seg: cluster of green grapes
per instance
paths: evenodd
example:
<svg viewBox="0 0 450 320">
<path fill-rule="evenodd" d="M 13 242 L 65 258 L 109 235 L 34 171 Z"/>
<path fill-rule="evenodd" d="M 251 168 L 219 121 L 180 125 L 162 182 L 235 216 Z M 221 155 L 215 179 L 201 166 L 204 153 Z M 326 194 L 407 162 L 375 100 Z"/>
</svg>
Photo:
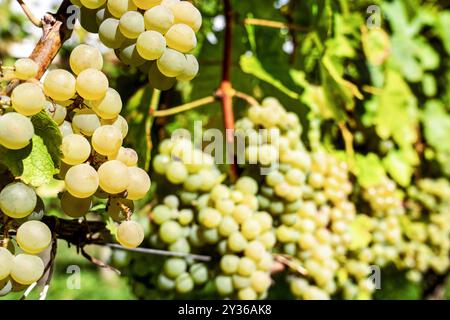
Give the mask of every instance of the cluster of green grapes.
<svg viewBox="0 0 450 320">
<path fill-rule="evenodd" d="M 70 56 L 70 66 L 75 76 L 66 70 L 58 69 L 49 71 L 42 84 L 35 79 L 39 66 L 31 59 L 18 59 L 9 78 L 23 81 L 12 90 L 9 103 L 2 106 L 0 120 L 0 143 L 2 147 L 12 150 L 17 150 L 27 147 L 35 133 L 31 118 L 44 110 L 59 126 L 62 135 L 61 152 L 62 163 L 59 178 L 64 179 L 66 190 L 61 196 L 61 209 L 67 215 L 73 218 L 80 218 L 89 212 L 93 204 L 94 196 L 99 199 L 108 199 L 107 212 L 115 221 L 120 222 L 116 234 L 117 241 L 125 247 L 133 248 L 139 246 L 144 238 L 144 231 L 141 225 L 130 219 L 133 208 L 133 201 L 141 199 L 149 192 L 151 182 L 147 172 L 137 167 L 138 157 L 135 150 L 121 146 L 128 129 L 126 120 L 119 115 L 122 108 L 122 103 L 119 93 L 109 86 L 107 77 L 102 73 L 103 59 L 98 49 L 85 45 L 80 45 L 73 50 Z M 39 280 L 44 272 L 44 264 L 38 255 L 48 247 L 52 239 L 52 233 L 46 224 L 40 221 L 44 214 L 43 203 L 32 187 L 20 182 L 13 182 L 8 184 L 1 182 L 0 189 L 0 216 L 2 223 L 2 247 L 0 253 L 0 278 L 3 288 L 20 288 Z M 13 254 L 15 242 L 20 251 L 14 258 Z M 9 232 L 17 229 L 15 237 L 11 239 Z"/>
<path fill-rule="evenodd" d="M 176 80 L 189 81 L 195 77 L 199 70 L 199 64 L 194 55 L 190 54 L 197 45 L 196 33 L 201 28 L 202 18 L 200 11 L 190 2 L 177 0 L 71 0 L 73 4 L 82 8 L 80 20 L 83 27 L 92 32 L 98 32 L 100 39 L 104 45 L 115 50 L 117 56 L 123 63 L 138 68 L 148 75 L 150 84 L 155 88 L 161 90 L 168 90 L 175 84 Z"/>
</svg>

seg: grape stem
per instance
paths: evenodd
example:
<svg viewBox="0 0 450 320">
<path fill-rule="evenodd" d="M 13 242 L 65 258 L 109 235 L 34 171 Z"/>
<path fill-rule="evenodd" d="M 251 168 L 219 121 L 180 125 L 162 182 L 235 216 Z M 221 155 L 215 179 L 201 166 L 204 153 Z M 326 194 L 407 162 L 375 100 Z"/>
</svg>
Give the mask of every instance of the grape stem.
<svg viewBox="0 0 450 320">
<path fill-rule="evenodd" d="M 158 110 L 160 102 L 161 96 L 161 91 L 157 89 L 153 89 L 153 92 L 149 107 L 149 115 L 147 118 L 145 125 L 146 137 L 146 141 L 147 147 L 145 160 L 145 168 L 147 172 L 149 171 L 151 158 L 151 151 L 153 148 L 153 144 L 151 136 L 151 131 L 152 129 L 155 116 L 154 113 Z"/>
<path fill-rule="evenodd" d="M 308 273 L 306 269 L 304 268 L 290 256 L 285 254 L 274 254 L 275 261 L 280 262 L 280 263 L 301 274 L 302 275 L 307 275 Z"/>
<path fill-rule="evenodd" d="M 298 31 L 303 32 L 307 32 L 310 30 L 308 27 L 299 25 L 292 23 L 285 23 L 283 22 L 270 20 L 253 18 L 247 18 L 244 20 L 244 24 L 271 28 L 280 29 L 286 29 Z"/>
<path fill-rule="evenodd" d="M 151 112 L 151 115 L 156 118 L 157 117 L 165 117 L 180 113 L 186 111 L 206 105 L 212 103 L 216 101 L 216 97 L 212 96 L 207 96 L 209 97 L 202 98 L 182 105 L 168 109 L 164 110 L 156 111 Z"/>
<path fill-rule="evenodd" d="M 27 17 L 35 26 L 40 28 L 44 26 L 43 25 L 42 21 L 35 16 L 29 8 L 24 2 L 23 0 L 17 0 L 18 3 L 21 7 L 23 11 Z"/>
</svg>

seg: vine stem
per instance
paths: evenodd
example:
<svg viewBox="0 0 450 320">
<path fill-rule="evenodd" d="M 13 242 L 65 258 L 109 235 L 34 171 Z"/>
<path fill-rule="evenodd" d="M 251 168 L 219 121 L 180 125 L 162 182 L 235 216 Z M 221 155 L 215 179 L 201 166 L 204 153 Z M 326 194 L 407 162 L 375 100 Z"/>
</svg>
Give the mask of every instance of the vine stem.
<svg viewBox="0 0 450 320">
<path fill-rule="evenodd" d="M 212 96 L 207 96 L 209 97 L 202 98 L 182 105 L 168 109 L 164 110 L 156 111 L 151 112 L 151 115 L 156 118 L 157 117 L 165 117 L 176 114 L 206 105 L 212 103 L 216 101 L 216 97 Z"/>
<path fill-rule="evenodd" d="M 307 27 L 303 26 L 292 23 L 285 23 L 283 22 L 270 20 L 253 18 L 247 18 L 244 20 L 244 24 L 271 28 L 280 29 L 286 29 L 298 31 L 303 32 L 307 32 L 311 30 Z"/>
<path fill-rule="evenodd" d="M 160 102 L 161 96 L 161 91 L 157 89 L 154 89 L 152 95 L 152 96 L 149 107 L 149 112 L 148 110 L 149 115 L 147 118 L 145 125 L 146 139 L 147 151 L 146 149 L 145 168 L 147 172 L 150 169 L 151 153 L 152 148 L 153 150 L 153 143 L 151 137 L 151 129 L 152 129 L 155 116 L 154 113 L 158 110 Z"/>
<path fill-rule="evenodd" d="M 230 165 L 230 179 L 233 181 L 237 180 L 238 174 L 237 166 L 234 155 L 234 122 L 235 124 L 233 106 L 233 90 L 231 80 L 232 54 L 233 28 L 233 14 L 231 0 L 224 0 L 225 30 L 222 69 L 222 79 L 218 90 L 216 94 L 221 100 L 221 102 L 226 139 L 227 161 Z"/>
<path fill-rule="evenodd" d="M 43 25 L 42 21 L 35 16 L 29 8 L 24 2 L 23 0 L 17 0 L 18 3 L 21 7 L 23 11 L 30 21 L 31 22 L 36 26 L 40 28 L 44 26 Z"/>
</svg>

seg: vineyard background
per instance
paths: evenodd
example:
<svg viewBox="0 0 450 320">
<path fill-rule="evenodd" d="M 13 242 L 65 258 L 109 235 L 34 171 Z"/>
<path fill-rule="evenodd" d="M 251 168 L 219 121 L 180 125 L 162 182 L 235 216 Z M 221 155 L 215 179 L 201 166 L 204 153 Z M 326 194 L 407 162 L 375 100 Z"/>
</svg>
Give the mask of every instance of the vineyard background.
<svg viewBox="0 0 450 320">
<path fill-rule="evenodd" d="M 331 152 L 350 155 L 359 185 L 375 184 L 386 174 L 405 190 L 421 178 L 448 178 L 450 171 L 450 59 L 450 13 L 448 1 L 407 1 L 289 0 L 232 1 L 234 23 L 231 56 L 231 81 L 235 89 L 258 100 L 268 96 L 276 97 L 286 108 L 299 116 L 304 129 L 302 139 L 309 148 L 319 141 Z M 144 75 L 136 68 L 125 68 L 115 57 L 113 52 L 100 44 L 97 35 L 88 33 L 78 23 L 73 36 L 64 46 L 52 67 L 68 67 L 69 52 L 80 42 L 102 47 L 105 59 L 105 69 L 112 87 L 120 92 L 125 105 L 124 114 L 130 125 L 130 132 L 125 143 L 139 152 L 140 166 L 147 167 L 156 150 L 150 148 L 179 128 L 193 129 L 192 122 L 201 120 L 205 128 L 223 128 L 220 101 L 168 117 L 154 119 L 149 111 L 153 91 Z M 195 0 L 195 4 L 202 12 L 204 24 L 198 35 L 199 44 L 195 52 L 200 64 L 200 75 L 190 83 L 181 83 L 161 95 L 158 110 L 163 110 L 213 95 L 220 84 L 224 57 L 224 21 L 222 0 Z M 77 255 L 61 241 L 56 261 L 56 271 L 48 299 L 134 299 L 137 288 L 129 285 L 127 276 L 120 277 L 108 270 L 100 270 Z M 41 32 L 26 19 L 15 0 L 0 0 L 0 60 L 9 65 L 16 58 L 29 56 Z M 416 283 L 407 280 L 405 273 L 388 266 L 382 273 L 382 288 L 375 293 L 375 298 L 390 299 L 450 298 L 450 283 L 448 275 L 426 277 L 424 282 Z M 91 247 L 88 251 L 117 265 L 126 265 L 127 259 L 121 250 L 112 255 L 110 249 Z M 79 265 L 81 270 L 81 290 L 68 290 L 66 286 L 68 277 L 67 267 L 71 265 Z M 48 196 L 45 200 L 51 214 L 60 215 L 53 201 L 61 186 L 56 182 L 39 190 Z M 59 1 L 28 1 L 37 17 L 59 5 Z M 139 202 L 141 221 L 145 221 L 148 208 L 155 196 L 152 192 L 148 198 Z M 235 117 L 239 118 L 246 112 L 247 102 L 242 99 L 234 102 Z M 274 288 L 273 298 L 292 298 L 281 283 Z M 151 142 L 145 138 L 150 122 L 152 126 Z M 6 299 L 17 299 L 21 294 L 10 294 Z M 152 176 L 154 191 L 158 184 Z M 319 134 L 313 139 L 307 132 Z"/>
</svg>

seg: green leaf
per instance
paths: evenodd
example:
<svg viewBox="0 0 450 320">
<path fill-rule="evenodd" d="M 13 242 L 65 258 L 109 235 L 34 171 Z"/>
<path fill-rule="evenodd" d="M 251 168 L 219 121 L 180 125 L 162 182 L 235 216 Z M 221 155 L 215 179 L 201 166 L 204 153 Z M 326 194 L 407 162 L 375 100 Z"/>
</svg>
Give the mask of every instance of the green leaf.
<svg viewBox="0 0 450 320">
<path fill-rule="evenodd" d="M 270 84 L 285 94 L 293 99 L 298 99 L 300 98 L 299 94 L 291 90 L 287 87 L 280 81 L 276 79 L 269 73 L 265 70 L 261 63 L 256 56 L 247 54 L 241 56 L 240 61 L 240 65 L 243 71 L 256 77 L 261 80 Z"/>
<path fill-rule="evenodd" d="M 62 136 L 58 126 L 47 114 L 46 112 L 42 111 L 31 118 L 34 128 L 36 135 L 40 136 L 43 140 L 46 147 L 53 161 L 57 168 L 59 168 L 60 160 L 62 155 L 60 146 L 62 142 Z"/>
<path fill-rule="evenodd" d="M 395 181 L 399 184 L 404 187 L 408 186 L 410 184 L 411 180 L 414 170 L 408 160 L 400 150 L 391 150 L 385 158 L 383 159 L 383 163 L 387 171 Z"/>
<path fill-rule="evenodd" d="M 371 230 L 371 226 L 372 224 L 369 217 L 362 214 L 357 216 L 350 226 L 350 234 L 351 238 L 350 249 L 352 250 L 356 250 L 364 248 L 368 246 L 372 239 Z"/>
<path fill-rule="evenodd" d="M 417 105 L 417 101 L 415 97 L 411 92 L 410 88 L 399 74 L 394 71 L 388 70 L 386 77 L 385 85 L 379 97 L 378 104 L 374 120 L 377 134 L 383 139 L 389 139 L 391 136 L 401 148 L 409 148 L 417 139 L 418 114 Z"/>
<path fill-rule="evenodd" d="M 117 225 L 113 220 L 111 217 L 109 217 L 107 222 L 105 228 L 111 232 L 109 233 L 113 236 L 115 236 L 117 232 Z"/>
<path fill-rule="evenodd" d="M 36 187 L 44 185 L 52 181 L 53 175 L 57 172 L 50 154 L 42 137 L 35 135 L 32 140 L 32 148 L 31 152 L 28 157 L 23 160 L 23 170 L 21 178 L 24 182 Z"/>
<path fill-rule="evenodd" d="M 386 173 L 381 161 L 377 155 L 372 153 L 366 155 L 356 154 L 356 164 L 355 173 L 357 177 L 358 181 L 360 185 L 366 188 L 381 183 L 384 178 L 386 177 Z"/>
</svg>

